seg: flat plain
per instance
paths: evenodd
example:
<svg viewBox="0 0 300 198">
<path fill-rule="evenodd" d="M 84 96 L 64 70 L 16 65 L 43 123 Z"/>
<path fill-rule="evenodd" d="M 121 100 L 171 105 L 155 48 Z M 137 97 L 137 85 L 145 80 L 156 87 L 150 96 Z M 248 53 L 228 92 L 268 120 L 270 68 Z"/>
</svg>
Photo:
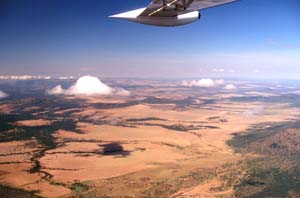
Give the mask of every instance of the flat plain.
<svg viewBox="0 0 300 198">
<path fill-rule="evenodd" d="M 109 79 L 110 84 L 125 84 L 131 95 L 127 96 L 112 95 L 108 96 L 52 96 L 45 94 L 45 89 L 55 82 L 31 82 L 22 93 L 18 92 L 25 82 L 11 83 L 8 88 L 6 82 L 2 82 L 1 86 L 14 92 L 7 98 L 0 101 L 0 187 L 1 197 L 172 197 L 176 198 L 195 197 L 252 197 L 289 197 L 296 198 L 300 196 L 300 121 L 300 104 L 299 83 L 280 84 L 271 82 L 260 82 L 242 81 L 234 82 L 238 89 L 226 90 L 222 87 L 207 88 L 182 86 L 180 81 L 169 80 Z"/>
</svg>

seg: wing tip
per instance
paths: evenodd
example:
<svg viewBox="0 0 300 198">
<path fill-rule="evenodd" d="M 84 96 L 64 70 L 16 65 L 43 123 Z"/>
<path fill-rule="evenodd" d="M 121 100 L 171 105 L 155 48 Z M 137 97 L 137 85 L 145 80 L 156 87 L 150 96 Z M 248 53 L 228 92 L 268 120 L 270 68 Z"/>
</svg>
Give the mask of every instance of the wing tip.
<svg viewBox="0 0 300 198">
<path fill-rule="evenodd" d="M 147 8 L 140 8 L 138 9 L 129 11 L 113 15 L 107 17 L 112 18 L 135 18 L 141 15 L 141 13 Z"/>
</svg>

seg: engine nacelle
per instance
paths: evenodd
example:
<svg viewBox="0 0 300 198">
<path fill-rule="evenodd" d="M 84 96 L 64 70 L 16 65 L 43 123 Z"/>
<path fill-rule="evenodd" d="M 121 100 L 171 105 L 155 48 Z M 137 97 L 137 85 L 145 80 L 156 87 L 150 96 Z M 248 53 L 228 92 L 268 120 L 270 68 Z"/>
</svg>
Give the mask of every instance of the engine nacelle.
<svg viewBox="0 0 300 198">
<path fill-rule="evenodd" d="M 188 24 L 197 21 L 201 18 L 201 15 L 199 11 L 195 11 L 184 14 L 179 15 L 175 17 L 162 17 L 144 16 L 140 16 L 140 14 L 146 9 L 144 8 L 136 10 L 135 10 L 115 15 L 114 15 L 110 17 L 123 19 L 127 20 L 144 24 L 148 25 L 159 26 L 178 26 Z"/>
</svg>

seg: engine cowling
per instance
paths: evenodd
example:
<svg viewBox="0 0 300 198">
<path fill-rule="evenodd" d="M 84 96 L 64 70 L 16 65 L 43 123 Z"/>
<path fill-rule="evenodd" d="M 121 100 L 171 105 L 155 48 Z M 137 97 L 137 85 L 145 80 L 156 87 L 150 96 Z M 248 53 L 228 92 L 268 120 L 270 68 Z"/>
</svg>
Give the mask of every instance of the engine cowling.
<svg viewBox="0 0 300 198">
<path fill-rule="evenodd" d="M 140 16 L 140 15 L 144 10 L 144 8 L 136 10 L 135 10 L 111 16 L 111 17 L 116 18 L 124 19 L 127 20 L 144 24 L 148 25 L 159 26 L 167 26 L 165 27 L 176 26 L 185 25 L 199 20 L 201 17 L 201 15 L 199 11 L 195 11 L 184 14 L 179 15 L 175 17 L 162 17 L 144 16 Z"/>
</svg>

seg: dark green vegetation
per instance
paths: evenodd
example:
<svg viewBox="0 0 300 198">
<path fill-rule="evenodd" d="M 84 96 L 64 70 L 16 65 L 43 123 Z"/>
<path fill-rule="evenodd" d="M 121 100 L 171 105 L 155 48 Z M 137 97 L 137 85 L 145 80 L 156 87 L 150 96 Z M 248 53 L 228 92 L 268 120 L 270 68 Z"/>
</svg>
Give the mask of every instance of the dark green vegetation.
<svg viewBox="0 0 300 198">
<path fill-rule="evenodd" d="M 36 92 L 31 94 L 38 94 L 25 99 L 13 95 L 11 93 L 9 102 L 13 107 L 12 111 L 7 113 L 0 113 L 0 142 L 5 142 L 29 140 L 37 140 L 37 145 L 33 142 L 31 143 L 35 145 L 29 145 L 37 148 L 32 154 L 30 161 L 33 165 L 28 171 L 30 173 L 40 173 L 44 176 L 42 178 L 51 182 L 52 175 L 51 175 L 45 171 L 43 171 L 39 161 L 41 157 L 43 157 L 46 151 L 53 149 L 59 146 L 55 139 L 52 135 L 59 129 L 72 131 L 80 133 L 80 131 L 76 129 L 76 125 L 77 119 L 72 116 L 73 111 L 68 111 L 58 115 L 54 112 L 61 110 L 66 110 L 79 107 L 81 104 L 81 100 L 66 100 L 60 97 L 54 98 L 45 97 L 44 94 L 40 95 Z M 35 191 L 27 192 L 24 190 L 15 189 L 5 186 L 1 186 L 0 193 L 1 191 L 0 197 L 14 198 L 15 197 L 35 197 Z M 34 120 L 36 119 L 43 119 L 50 120 L 52 124 L 41 126 L 24 126 L 16 125 L 16 121 L 30 120 Z M 28 162 L 18 162 L 6 161 L 1 164 L 24 163 L 30 163 Z"/>
<path fill-rule="evenodd" d="M 73 184 L 71 188 L 73 191 L 75 195 L 75 196 L 79 196 L 80 198 L 80 194 L 89 189 L 89 186 L 83 183 L 77 182 Z"/>
<path fill-rule="evenodd" d="M 155 117 L 149 117 L 145 118 L 141 118 L 127 119 L 126 122 L 136 122 L 151 121 L 166 121 L 166 119 L 163 119 Z"/>
<path fill-rule="evenodd" d="M 218 129 L 219 127 L 207 125 L 184 125 L 180 124 L 168 125 L 160 124 L 144 123 L 136 123 L 136 125 L 153 126 L 157 126 L 171 130 L 181 132 L 188 132 L 193 130 L 210 129 Z"/>
<path fill-rule="evenodd" d="M 287 197 L 295 198 L 299 197 L 300 189 L 300 171 L 299 166 L 292 166 L 286 169 L 284 166 L 289 163 L 288 159 L 278 158 L 267 158 L 260 158 L 253 160 L 248 161 L 247 164 L 248 169 L 249 169 L 247 178 L 243 178 L 239 184 L 235 186 L 235 195 L 238 197 L 247 197 L 251 198 L 266 197 L 278 197 L 282 198 Z"/>
<path fill-rule="evenodd" d="M 0 197 L 3 198 L 37 198 L 40 196 L 36 196 L 35 193 L 37 193 L 36 191 L 32 191 L 30 192 L 20 189 L 13 188 L 5 185 L 0 185 Z"/>
<path fill-rule="evenodd" d="M 193 187 L 203 182 L 211 179 L 216 176 L 214 170 L 200 169 L 196 169 L 192 171 L 184 171 L 177 168 L 179 167 L 168 167 L 167 169 L 163 169 L 161 168 L 148 169 L 145 175 L 145 170 L 140 172 L 131 173 L 126 175 L 111 178 L 100 181 L 97 184 L 97 188 L 91 188 L 85 192 L 81 193 L 79 197 L 144 197 L 151 198 L 157 197 L 161 198 L 166 197 L 170 197 L 181 190 Z"/>
<path fill-rule="evenodd" d="M 190 97 L 188 97 L 184 99 L 177 100 L 173 99 L 169 99 L 156 97 L 147 97 L 147 98 L 139 100 L 134 100 L 123 103 L 97 103 L 93 104 L 94 107 L 98 109 L 110 109 L 127 107 L 134 106 L 140 104 L 173 104 L 175 105 L 177 109 L 188 107 L 199 108 L 203 107 L 206 105 L 212 104 L 216 102 L 216 100 L 210 99 L 202 100 L 204 101 L 200 104 L 199 104 L 194 101 L 198 98 Z"/>
<path fill-rule="evenodd" d="M 60 120 L 51 122 L 51 125 L 45 126 L 37 126 L 33 127 L 25 126 L 17 126 L 13 124 L 17 121 L 31 119 L 34 117 L 30 114 L 25 112 L 20 114 L 0 114 L 0 124 L 1 128 L 0 133 L 0 142 L 5 142 L 27 140 L 31 140 L 35 138 L 39 144 L 44 147 L 42 149 L 35 153 L 31 160 L 35 165 L 30 171 L 31 173 L 40 172 L 39 158 L 41 158 L 47 150 L 53 149 L 57 147 L 57 142 L 56 144 L 55 139 L 52 135 L 54 132 L 60 129 L 75 131 L 80 132 L 76 128 L 76 122 L 69 118 L 63 118 Z"/>
<path fill-rule="evenodd" d="M 169 197 L 176 193 L 180 191 L 180 189 L 185 189 L 193 187 L 200 183 L 201 183 L 210 179 L 215 176 L 213 171 L 209 172 L 211 171 L 204 170 L 198 169 L 200 170 L 195 170 L 185 175 L 180 176 L 176 178 L 164 179 L 159 180 L 161 181 L 152 182 L 145 190 L 142 194 L 146 197 Z"/>
<path fill-rule="evenodd" d="M 256 102 L 273 103 L 288 103 L 290 107 L 299 107 L 300 105 L 300 95 L 292 94 L 281 94 L 283 95 L 273 96 L 252 96 L 234 97 L 230 98 L 230 101 L 237 102 Z"/>
<path fill-rule="evenodd" d="M 297 121 L 289 121 L 291 122 L 273 123 L 267 123 L 254 126 L 246 131 L 245 133 L 235 134 L 234 138 L 227 143 L 237 151 L 249 155 L 255 154 L 259 157 L 250 157 L 243 162 L 247 172 L 246 176 L 242 178 L 238 184 L 234 186 L 236 197 L 246 197 L 250 198 L 269 197 L 275 197 L 286 198 L 284 197 L 298 198 L 300 194 L 300 123 Z"/>
<path fill-rule="evenodd" d="M 12 123 L 22 120 L 33 119 L 33 117 L 28 115 L 25 118 L 24 114 L 0 114 L 0 127 L 1 125 L 0 134 L 0 142 L 6 142 L 24 140 L 29 140 L 33 138 L 36 138 L 40 144 L 46 147 L 55 147 L 56 144 L 54 138 L 50 135 L 59 129 L 69 130 L 76 131 L 76 123 L 72 119 L 68 118 L 64 118 L 58 121 L 54 121 L 51 125 L 45 126 L 38 126 L 34 127 L 24 126 L 16 126 Z"/>
</svg>

